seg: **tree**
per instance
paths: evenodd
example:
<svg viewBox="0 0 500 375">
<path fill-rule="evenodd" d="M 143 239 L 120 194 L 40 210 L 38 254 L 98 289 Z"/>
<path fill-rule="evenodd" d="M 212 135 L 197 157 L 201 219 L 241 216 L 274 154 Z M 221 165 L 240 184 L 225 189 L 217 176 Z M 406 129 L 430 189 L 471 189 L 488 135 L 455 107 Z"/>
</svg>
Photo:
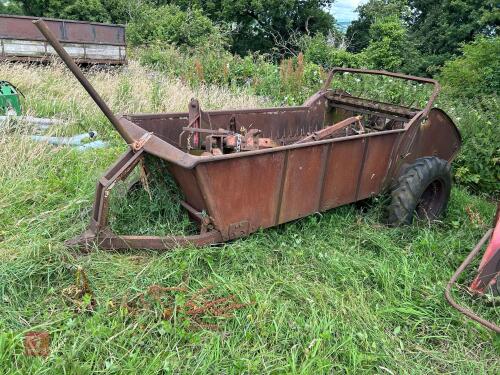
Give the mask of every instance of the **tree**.
<svg viewBox="0 0 500 375">
<path fill-rule="evenodd" d="M 16 4 L 23 14 L 39 17 L 45 17 L 62 18 L 86 21 L 102 22 L 125 23 L 131 18 L 132 12 L 142 5 L 146 0 L 141 1 L 129 0 L 17 0 L 15 1 L 10 1 L 9 4 Z"/>
<path fill-rule="evenodd" d="M 498 34 L 498 28 L 500 24 L 500 11 L 496 6 L 496 0 L 410 0 L 410 5 L 412 12 L 409 19 L 411 40 L 417 47 L 421 55 L 420 62 L 415 69 L 417 73 L 432 73 L 447 60 L 451 59 L 459 53 L 461 44 L 470 42 L 478 35 L 491 35 Z"/>
<path fill-rule="evenodd" d="M 62 8 L 58 16 L 59 17 L 65 19 L 82 20 L 96 22 L 111 22 L 110 16 L 108 12 L 101 2 L 100 0 L 77 0 L 72 3 Z"/>
<path fill-rule="evenodd" d="M 320 65 L 326 69 L 330 69 L 334 67 L 353 67 L 357 68 L 364 65 L 363 56 L 362 54 L 354 54 L 349 52 L 343 48 L 339 48 L 333 44 L 331 42 L 328 38 L 321 34 L 318 34 L 312 37 L 305 35 L 301 41 L 301 45 L 304 55 L 305 61 L 314 63 Z"/>
<path fill-rule="evenodd" d="M 359 19 L 353 22 L 347 31 L 347 38 L 350 42 L 349 51 L 359 52 L 368 47 L 371 40 L 370 28 L 378 19 L 395 16 L 401 19 L 403 26 L 408 29 L 408 45 L 417 49 L 418 53 L 411 59 L 406 59 L 405 70 L 414 74 L 431 75 L 437 71 L 445 62 L 458 54 L 462 43 L 467 43 L 473 40 L 476 35 L 482 35 L 489 36 L 497 34 L 500 21 L 500 11 L 495 6 L 495 0 L 369 0 L 367 3 L 358 7 Z"/>
<path fill-rule="evenodd" d="M 308 34 L 313 35 L 317 33 L 327 34 L 334 29 L 334 17 L 325 10 L 335 0 L 199 0 L 195 1 L 181 0 L 164 1 L 160 0 L 156 3 L 172 3 L 178 5 L 183 9 L 197 5 L 201 7 L 206 15 L 215 22 L 224 23 L 230 25 L 232 31 L 233 51 L 243 55 L 250 51 L 269 52 L 275 45 L 276 39 L 287 42 L 292 34 Z"/>
<path fill-rule="evenodd" d="M 348 41 L 348 50 L 351 52 L 360 52 L 366 48 L 367 48 L 372 38 L 370 34 L 370 27 L 378 20 L 389 17 L 396 17 L 403 20 L 409 13 L 408 0 L 370 0 L 365 4 L 361 5 L 356 9 L 359 15 L 357 19 L 353 21 L 346 31 L 346 38 Z"/>
<path fill-rule="evenodd" d="M 377 19 L 370 27 L 369 33 L 370 41 L 368 46 L 364 52 L 369 63 L 373 68 L 394 71 L 401 70 L 407 57 L 411 52 L 408 43 L 408 39 L 407 32 L 401 20 L 396 15 Z"/>
<path fill-rule="evenodd" d="M 177 6 L 173 5 L 166 5 L 154 7 L 148 5 L 140 8 L 138 12 L 132 15 L 132 18 L 128 25 L 127 32 L 129 42 L 136 45 L 149 44 L 160 42 L 189 47 L 203 47 L 208 45 L 218 47 L 223 46 L 224 42 L 223 38 L 219 30 L 210 19 L 203 15 L 201 10 L 198 9 L 183 11 Z"/>
<path fill-rule="evenodd" d="M 446 62 L 440 74 L 440 80 L 443 84 L 445 91 L 453 96 L 471 98 L 486 94 L 491 94 L 495 95 L 500 92 L 500 81 L 498 75 L 500 71 L 500 37 L 487 38 L 480 36 L 471 43 L 461 46 L 462 56 L 453 59 Z"/>
<path fill-rule="evenodd" d="M 23 10 L 21 5 L 20 5 L 18 1 L 0 0 L 0 14 L 12 14 L 21 15 L 23 14 Z"/>
</svg>

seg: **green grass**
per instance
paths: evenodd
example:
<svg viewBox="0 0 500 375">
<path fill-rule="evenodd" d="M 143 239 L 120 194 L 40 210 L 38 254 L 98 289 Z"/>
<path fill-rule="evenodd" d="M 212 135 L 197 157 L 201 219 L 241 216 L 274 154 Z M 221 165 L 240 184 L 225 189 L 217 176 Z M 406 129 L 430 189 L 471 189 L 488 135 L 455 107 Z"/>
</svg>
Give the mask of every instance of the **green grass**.
<svg viewBox="0 0 500 375">
<path fill-rule="evenodd" d="M 48 110 L 70 116 L 106 134 L 113 147 L 103 150 L 91 150 L 84 153 L 33 143 L 26 139 L 24 130 L 3 132 L 0 139 L 0 373 L 70 374 L 105 373 L 197 373 L 293 373 L 310 374 L 333 373 L 427 374 L 432 373 L 495 374 L 500 371 L 500 338 L 480 326 L 466 319 L 446 303 L 443 294 L 445 284 L 462 260 L 491 224 L 495 204 L 454 187 L 447 216 L 438 224 L 422 222 L 406 228 L 388 228 L 380 224 L 384 206 L 383 198 L 343 207 L 264 231 L 224 245 L 199 249 L 183 248 L 171 252 L 151 251 L 103 251 L 98 249 L 85 253 L 65 248 L 63 241 L 83 231 L 88 223 L 96 179 L 126 148 L 111 132 L 105 130 L 106 123 L 95 111 L 70 104 L 86 100 L 78 90 L 72 88 L 62 105 L 50 103 L 50 96 L 38 98 L 36 113 L 42 115 Z M 212 296 L 234 295 L 247 306 L 234 312 L 233 317 L 217 319 L 219 330 L 195 328 L 186 317 L 179 314 L 169 321 L 163 320 L 161 306 L 153 304 L 136 313 L 119 306 L 155 284 L 165 286 L 188 285 L 190 295 L 198 289 L 213 285 Z M 177 231 L 190 229 L 175 207 L 156 195 L 152 206 L 141 196 L 141 211 L 131 210 L 121 199 L 114 207 L 117 227 L 129 231 Z M 64 295 L 74 283 L 78 266 L 87 274 L 96 305 L 93 311 L 81 311 Z M 46 358 L 25 356 L 22 350 L 25 332 L 47 330 L 51 336 L 50 355 Z M 487 318 L 499 321 L 499 312 L 480 299 L 470 299 L 464 292 L 456 291 L 457 298 Z M 161 207 L 171 207 L 164 217 L 172 217 L 173 223 L 153 222 Z M 154 105 L 169 108 L 153 91 L 151 102 L 130 105 Z M 178 292 L 170 303 L 180 310 L 185 302 L 185 296 Z M 472 267 L 460 283 L 466 286 L 475 272 Z M 229 98 L 215 101 L 213 107 L 229 105 Z M 38 94 L 26 84 L 27 98 Z M 65 80 L 67 87 L 77 86 L 73 80 Z M 75 127 L 55 131 L 71 133 Z"/>
</svg>

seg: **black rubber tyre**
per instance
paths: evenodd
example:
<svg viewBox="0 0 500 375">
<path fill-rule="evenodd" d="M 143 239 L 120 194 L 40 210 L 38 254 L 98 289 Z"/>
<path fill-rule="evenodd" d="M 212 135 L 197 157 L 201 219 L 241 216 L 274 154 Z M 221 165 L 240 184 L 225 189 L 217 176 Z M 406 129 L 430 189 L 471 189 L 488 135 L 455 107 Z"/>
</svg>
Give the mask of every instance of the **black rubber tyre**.
<svg viewBox="0 0 500 375">
<path fill-rule="evenodd" d="M 450 195 L 451 187 L 451 178 L 450 167 L 446 161 L 436 157 L 425 157 L 416 160 L 413 164 L 409 166 L 399 178 L 396 185 L 391 193 L 391 202 L 388 208 L 387 217 L 387 223 L 394 226 L 401 225 L 410 225 L 415 215 L 420 218 L 431 220 L 436 220 L 443 214 L 446 209 Z"/>
</svg>

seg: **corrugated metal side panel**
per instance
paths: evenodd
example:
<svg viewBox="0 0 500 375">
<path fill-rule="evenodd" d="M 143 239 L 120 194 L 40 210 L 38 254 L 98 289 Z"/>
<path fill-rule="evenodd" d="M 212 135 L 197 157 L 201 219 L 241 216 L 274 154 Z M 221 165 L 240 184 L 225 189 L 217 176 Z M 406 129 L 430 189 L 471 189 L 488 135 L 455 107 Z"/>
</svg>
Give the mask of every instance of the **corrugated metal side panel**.
<svg viewBox="0 0 500 375">
<path fill-rule="evenodd" d="M 97 44 L 126 45 L 125 36 L 125 28 L 121 25 L 114 25 L 93 23 L 77 21 L 55 20 L 49 19 L 45 21 L 51 30 L 57 36 L 59 40 L 71 43 L 88 43 Z M 0 15 L 0 39 L 7 39 L 43 41 L 46 39 L 31 22 L 37 18 L 33 17 L 25 17 Z"/>
</svg>

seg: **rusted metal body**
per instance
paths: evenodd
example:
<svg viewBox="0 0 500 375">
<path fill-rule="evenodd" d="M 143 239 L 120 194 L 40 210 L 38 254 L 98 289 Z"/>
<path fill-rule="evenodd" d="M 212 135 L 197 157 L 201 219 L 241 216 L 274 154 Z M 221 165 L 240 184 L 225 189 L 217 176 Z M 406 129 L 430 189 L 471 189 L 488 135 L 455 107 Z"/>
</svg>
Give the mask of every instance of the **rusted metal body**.
<svg viewBox="0 0 500 375">
<path fill-rule="evenodd" d="M 473 312 L 457 303 L 453 298 L 451 294 L 451 289 L 460 276 L 482 249 L 485 244 L 489 241 L 487 248 L 479 265 L 478 274 L 470 286 L 469 291 L 474 294 L 481 295 L 489 290 L 494 294 L 500 295 L 500 202 L 497 208 L 497 213 L 493 224 L 493 228 L 486 232 L 479 242 L 462 263 L 449 281 L 445 290 L 445 297 L 452 306 L 465 315 L 497 333 L 500 333 L 500 326 L 495 324 L 480 317 Z"/>
<path fill-rule="evenodd" d="M 96 64 L 121 65 L 126 63 L 126 53 L 125 26 L 117 25 L 55 19 L 45 19 L 46 24 L 61 42 L 72 58 L 83 64 Z M 0 60 L 14 61 L 39 62 L 48 61 L 55 55 L 54 51 L 43 36 L 33 24 L 34 17 L 4 15 L 0 15 Z"/>
<path fill-rule="evenodd" d="M 57 40 L 38 22 L 40 29 L 122 136 L 131 147 L 101 179 L 97 185 L 96 198 L 89 230 L 70 243 L 83 245 L 95 243 L 104 248 L 169 248 L 187 243 L 202 245 L 239 238 L 263 228 L 275 226 L 318 212 L 371 197 L 385 191 L 408 165 L 421 156 L 435 156 L 451 162 L 460 147 L 460 136 L 454 124 L 444 112 L 431 106 L 439 90 L 439 84 L 433 80 L 386 72 L 349 69 L 334 69 L 324 87 L 305 102 L 303 106 L 256 109 L 201 111 L 191 102 L 188 112 L 128 115 L 116 118 L 64 51 L 57 48 Z M 185 197 L 184 206 L 194 220 L 200 223 L 200 234 L 196 236 L 168 237 L 121 236 L 111 233 L 107 225 L 108 193 L 116 181 L 125 178 L 144 155 L 152 155 L 166 161 L 166 172 L 172 175 Z M 410 108 L 353 97 L 328 88 L 333 75 L 340 72 L 367 74 L 379 74 L 434 85 L 434 90 L 424 110 Z M 205 133 L 224 135 L 229 132 L 238 137 L 242 136 L 233 129 L 258 129 L 261 137 L 277 143 L 248 151 L 230 152 L 218 154 L 194 154 L 186 151 L 186 143 L 198 148 Z M 231 138 L 225 138 L 225 147 L 232 142 Z M 187 128 L 191 140 L 184 138 Z"/>
</svg>

